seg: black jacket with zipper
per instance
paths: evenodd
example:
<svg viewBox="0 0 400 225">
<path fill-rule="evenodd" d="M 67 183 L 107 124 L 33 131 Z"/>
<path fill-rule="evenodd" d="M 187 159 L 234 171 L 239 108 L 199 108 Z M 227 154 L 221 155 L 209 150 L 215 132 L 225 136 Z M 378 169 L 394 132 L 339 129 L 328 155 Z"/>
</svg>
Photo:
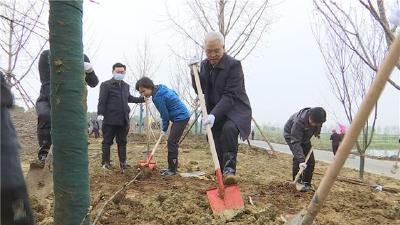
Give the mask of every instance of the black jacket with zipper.
<svg viewBox="0 0 400 225">
<path fill-rule="evenodd" d="M 134 97 L 129 93 L 130 87 L 126 82 L 122 81 L 118 81 L 113 78 L 102 83 L 101 82 L 97 114 L 104 116 L 103 124 L 110 125 L 114 125 L 123 126 L 129 124 L 129 118 L 130 108 L 128 103 L 144 103 L 144 97 Z"/>
</svg>

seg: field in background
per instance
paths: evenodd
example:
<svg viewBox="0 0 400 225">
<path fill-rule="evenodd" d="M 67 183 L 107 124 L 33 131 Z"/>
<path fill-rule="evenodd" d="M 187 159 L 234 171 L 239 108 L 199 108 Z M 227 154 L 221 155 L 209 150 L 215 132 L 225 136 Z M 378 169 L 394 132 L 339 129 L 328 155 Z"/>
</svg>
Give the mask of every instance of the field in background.
<svg viewBox="0 0 400 225">
<path fill-rule="evenodd" d="M 394 135 L 374 134 L 373 141 L 368 149 L 373 150 L 398 150 L 400 147 L 398 140 L 399 137 Z M 312 142 L 313 142 L 313 147 L 323 150 L 331 150 L 330 133 L 321 133 L 321 139 L 314 138 Z M 269 138 L 271 142 L 276 143 L 282 144 L 286 144 L 283 135 L 283 131 L 276 129 L 268 129 L 264 128 L 263 131 L 265 135 Z M 254 138 L 262 140 L 262 137 L 257 130 Z"/>
</svg>

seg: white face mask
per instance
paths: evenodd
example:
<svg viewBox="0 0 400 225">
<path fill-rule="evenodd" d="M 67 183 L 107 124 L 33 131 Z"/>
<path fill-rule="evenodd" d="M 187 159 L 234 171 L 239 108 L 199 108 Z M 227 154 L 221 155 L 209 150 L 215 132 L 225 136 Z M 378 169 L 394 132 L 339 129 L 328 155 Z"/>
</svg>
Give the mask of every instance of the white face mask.
<svg viewBox="0 0 400 225">
<path fill-rule="evenodd" d="M 125 75 L 126 74 L 117 73 L 113 73 L 113 75 L 114 79 L 120 81 L 124 79 Z"/>
</svg>

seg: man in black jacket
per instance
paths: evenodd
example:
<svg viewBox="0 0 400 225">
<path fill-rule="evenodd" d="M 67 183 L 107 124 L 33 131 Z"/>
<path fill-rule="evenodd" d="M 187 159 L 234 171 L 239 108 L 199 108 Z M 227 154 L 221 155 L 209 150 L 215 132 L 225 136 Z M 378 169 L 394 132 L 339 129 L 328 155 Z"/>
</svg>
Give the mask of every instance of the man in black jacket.
<svg viewBox="0 0 400 225">
<path fill-rule="evenodd" d="M 40 94 L 37 100 L 36 105 L 36 109 L 38 117 L 37 130 L 37 136 L 40 148 L 38 154 L 38 160 L 31 165 L 42 167 L 47 156 L 52 143 L 50 134 L 51 128 L 51 118 L 50 111 L 51 113 L 50 96 L 50 61 L 49 50 L 44 50 L 41 54 L 39 60 L 39 72 L 41 84 Z M 99 83 L 99 81 L 91 65 L 88 57 L 84 54 L 84 59 L 85 80 L 88 85 L 93 88 Z"/>
<path fill-rule="evenodd" d="M 330 137 L 330 139 L 332 143 L 332 150 L 334 155 L 336 155 L 336 153 L 340 144 L 340 143 L 342 140 L 343 136 L 342 134 L 338 134 L 336 130 L 337 129 L 332 129 L 332 133 Z"/>
<path fill-rule="evenodd" d="M 248 139 L 251 129 L 251 125 L 252 111 L 245 87 L 243 70 L 240 62 L 224 52 L 224 37 L 218 32 L 209 32 L 205 38 L 205 49 L 207 58 L 201 62 L 200 69 L 200 78 L 201 86 L 205 96 L 208 113 L 209 115 L 203 119 L 203 125 L 211 125 L 219 161 L 224 177 L 225 184 L 232 184 L 237 182 L 235 177 L 236 169 L 236 160 L 238 148 L 238 139 L 239 133 L 243 140 Z M 196 91 L 196 86 L 192 76 L 193 87 Z M 195 61 L 190 61 L 189 65 L 195 64 Z"/>
<path fill-rule="evenodd" d="M 127 137 L 130 125 L 129 116 L 130 109 L 127 103 L 144 103 L 144 97 L 135 97 L 131 96 L 129 91 L 130 89 L 129 85 L 123 81 L 126 71 L 126 66 L 120 63 L 115 63 L 112 68 L 113 77 L 109 80 L 102 83 L 100 87 L 100 92 L 98 106 L 98 119 L 103 120 L 102 131 L 103 135 L 102 150 L 102 167 L 105 169 L 111 169 L 110 158 L 110 148 L 115 137 L 116 139 L 118 150 L 118 155 L 121 169 L 125 169 L 128 165 L 126 159 L 126 151 Z"/>
<path fill-rule="evenodd" d="M 13 98 L 8 85 L 7 85 L 2 73 L 0 71 L 1 83 L 1 120 L 1 155 L 0 153 L 1 166 L 0 170 L 1 174 L 1 224 L 8 225 L 33 225 L 34 221 L 30 205 L 24 178 L 23 176 L 19 154 L 20 145 L 19 145 L 15 129 L 10 116 L 9 110 L 13 105 Z"/>
<path fill-rule="evenodd" d="M 284 127 L 284 136 L 287 143 L 294 157 L 293 158 L 292 170 L 293 180 L 299 171 L 300 167 L 304 169 L 304 172 L 300 182 L 302 185 L 302 189 L 299 191 L 307 191 L 311 189 L 311 182 L 313 174 L 315 163 L 314 156 L 313 152 L 310 156 L 309 159 L 306 163 L 305 160 L 306 156 L 312 148 L 311 141 L 312 136 L 318 137 L 319 139 L 322 125 L 326 120 L 326 113 L 324 109 L 320 107 L 316 107 L 314 108 L 305 108 L 291 116 L 287 122 Z"/>
</svg>

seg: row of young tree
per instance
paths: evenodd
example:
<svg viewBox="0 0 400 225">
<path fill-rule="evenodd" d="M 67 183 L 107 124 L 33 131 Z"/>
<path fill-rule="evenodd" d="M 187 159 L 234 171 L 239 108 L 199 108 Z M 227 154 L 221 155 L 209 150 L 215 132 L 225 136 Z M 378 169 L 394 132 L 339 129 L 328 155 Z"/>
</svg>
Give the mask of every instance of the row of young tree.
<svg viewBox="0 0 400 225">
<path fill-rule="evenodd" d="M 400 6 L 397 0 L 390 3 L 380 0 L 337 1 L 327 0 L 313 0 L 314 8 L 314 14 L 312 28 L 314 35 L 326 64 L 327 77 L 347 119 L 350 123 L 375 75 L 382 59 L 395 36 L 396 27 L 391 25 L 388 18 L 390 9 Z M 183 9 L 176 10 L 168 8 L 168 0 L 165 5 L 169 23 L 179 35 L 184 44 L 177 48 L 171 48 L 171 52 L 175 57 L 171 74 L 172 80 L 171 85 L 194 112 L 197 107 L 196 98 L 191 86 L 186 60 L 195 55 L 199 58 L 203 57 L 202 47 L 204 34 L 211 30 L 221 32 L 225 38 L 225 48 L 227 53 L 241 60 L 246 60 L 262 43 L 273 20 L 271 10 L 273 4 L 268 0 L 215 0 L 211 1 L 187 0 Z M 6 58 L 1 60 L 7 61 L 0 69 L 5 73 L 8 81 L 28 108 L 34 107 L 34 101 L 21 82 L 28 76 L 37 76 L 37 59 L 41 52 L 48 45 L 48 25 L 42 22 L 48 8 L 48 2 L 44 0 L 5 0 L 0 3 L 0 47 Z M 132 72 L 130 80 L 132 85 L 140 76 L 154 77 L 161 63 L 155 59 L 149 42 L 145 41 L 136 51 L 137 56 L 134 63 L 128 61 L 128 69 Z M 374 137 L 378 115 L 378 101 L 373 114 L 368 122 L 364 127 L 362 134 L 362 141 L 357 142 L 357 148 L 361 156 L 360 165 L 360 178 L 363 177 L 365 159 L 364 155 Z M 388 80 L 391 86 L 400 92 L 400 84 L 393 80 Z M 396 68 L 400 70 L 400 63 Z"/>
<path fill-rule="evenodd" d="M 398 1 L 386 2 L 382 0 L 377 0 L 373 2 L 370 0 L 346 1 L 318 0 L 314 0 L 314 15 L 313 32 L 326 65 L 327 77 L 331 85 L 333 92 L 340 103 L 349 124 L 353 121 L 353 117 L 358 110 L 359 106 L 369 87 L 374 79 L 380 64 L 388 48 L 394 39 L 397 26 L 390 24 L 389 17 L 393 9 L 400 7 Z M 365 154 L 374 137 L 378 115 L 378 102 L 376 102 L 374 112 L 370 117 L 369 121 L 365 124 L 361 134 L 361 138 L 356 143 L 356 147 L 360 155 L 359 179 L 363 179 L 365 162 Z M 390 85 L 400 92 L 400 84 L 389 78 Z M 396 67 L 400 71 L 400 62 Z"/>
</svg>

